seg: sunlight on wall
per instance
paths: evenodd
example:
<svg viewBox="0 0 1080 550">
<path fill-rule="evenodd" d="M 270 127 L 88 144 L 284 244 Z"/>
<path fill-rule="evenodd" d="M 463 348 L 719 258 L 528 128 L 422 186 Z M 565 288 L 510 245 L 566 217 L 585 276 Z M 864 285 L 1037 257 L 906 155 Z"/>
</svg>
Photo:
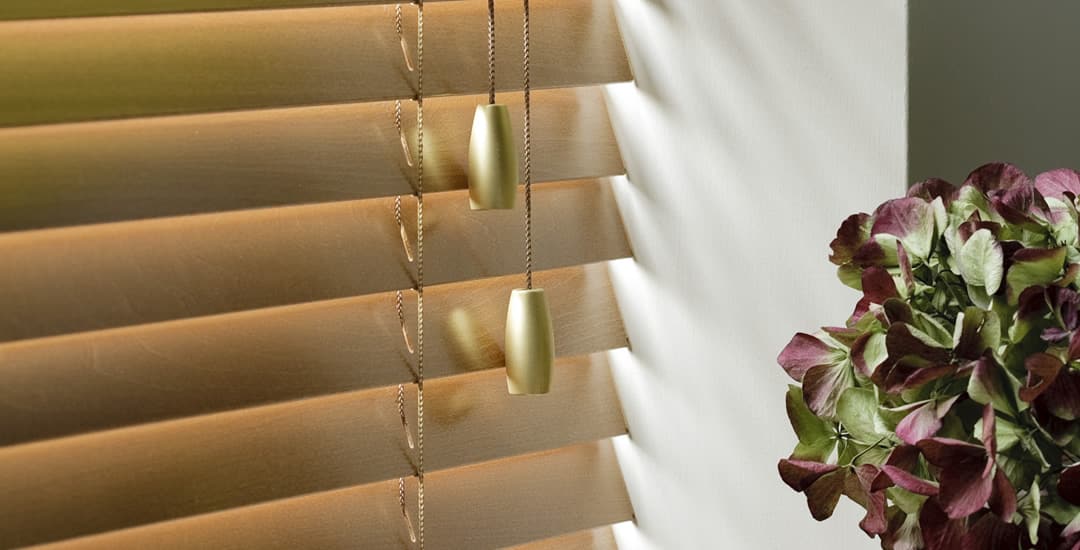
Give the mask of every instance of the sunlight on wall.
<svg viewBox="0 0 1080 550">
<path fill-rule="evenodd" d="M 903 192 L 905 181 L 906 5 L 893 1 L 618 0 L 620 22 L 638 83 L 610 87 L 607 99 L 629 175 L 614 185 L 637 260 L 616 262 L 612 274 L 634 352 L 613 352 L 611 358 L 632 437 L 616 446 L 639 521 L 616 529 L 621 548 L 700 549 L 877 548 L 856 526 L 862 512 L 856 505 L 842 505 L 833 519 L 821 525 L 811 520 L 803 498 L 779 482 L 775 465 L 795 444 L 782 404 L 787 376 L 775 365 L 775 356 L 794 331 L 843 322 L 857 297 L 835 280 L 827 246 L 842 218 Z"/>
</svg>

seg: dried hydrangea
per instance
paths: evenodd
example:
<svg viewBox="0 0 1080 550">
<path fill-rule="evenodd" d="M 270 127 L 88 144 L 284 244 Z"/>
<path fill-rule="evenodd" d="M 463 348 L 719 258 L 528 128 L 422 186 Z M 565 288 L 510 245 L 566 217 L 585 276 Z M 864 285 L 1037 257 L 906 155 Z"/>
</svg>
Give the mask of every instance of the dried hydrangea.
<svg viewBox="0 0 1080 550">
<path fill-rule="evenodd" d="M 1013 165 L 997 163 L 978 167 L 959 188 L 936 178 L 913 186 L 905 197 L 885 202 L 872 214 L 855 214 L 844 220 L 830 249 L 841 281 L 863 293 L 844 326 L 825 327 L 815 334 L 796 333 L 777 360 L 796 382 L 787 393 L 787 412 L 799 441 L 790 457 L 779 461 L 780 476 L 787 485 L 805 495 L 814 519 L 828 519 L 842 494 L 867 510 L 859 527 L 889 550 L 1017 549 L 1080 550 L 1080 285 L 1079 172 L 1059 169 L 1030 178 Z"/>
</svg>

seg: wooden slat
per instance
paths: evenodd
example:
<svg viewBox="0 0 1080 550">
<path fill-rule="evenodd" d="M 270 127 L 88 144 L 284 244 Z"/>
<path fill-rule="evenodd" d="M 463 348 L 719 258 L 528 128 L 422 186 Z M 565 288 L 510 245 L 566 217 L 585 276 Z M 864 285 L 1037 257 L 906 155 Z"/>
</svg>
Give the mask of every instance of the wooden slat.
<svg viewBox="0 0 1080 550">
<path fill-rule="evenodd" d="M 6 231 L 239 209 L 369 198 L 411 193 L 414 170 L 407 165 L 394 122 L 394 102 L 279 109 L 0 129 L 0 231 Z M 624 172 L 600 87 L 538 91 L 533 97 L 533 159 L 534 182 L 619 175 Z M 466 188 L 467 148 L 474 106 L 487 100 L 486 96 L 436 98 L 425 103 L 425 184 L 428 191 Z M 522 94 L 503 94 L 498 98 L 509 106 L 516 126 L 520 127 Z M 403 102 L 406 133 L 415 141 L 415 109 L 412 102 Z"/>
<path fill-rule="evenodd" d="M 611 442 L 599 441 L 553 451 L 428 474 L 426 480 L 426 543 L 432 549 L 494 548 L 629 520 L 633 513 Z M 411 548 L 397 500 L 397 480 L 312 495 L 73 540 L 44 547 L 55 550 L 118 550 L 151 548 L 158 550 L 205 548 L 225 550 L 313 548 L 322 550 L 387 549 Z M 407 494 L 416 494 L 411 479 Z"/>
<path fill-rule="evenodd" d="M 618 546 L 611 525 L 588 530 L 584 530 L 569 534 L 505 548 L 509 550 L 617 550 Z"/>
<path fill-rule="evenodd" d="M 412 381 L 415 358 L 407 353 L 394 305 L 394 292 L 323 302 L 2 344 L 0 355 L 0 446 L 109 428 Z M 503 367 L 502 347 L 508 290 L 520 284 L 520 276 L 512 276 L 429 287 L 425 292 L 425 373 L 428 379 Z M 547 290 L 554 322 L 557 356 L 565 357 L 621 347 L 627 342 L 605 264 L 594 264 L 535 273 L 535 284 Z M 403 293 L 410 336 L 415 344 L 415 294 Z"/>
<path fill-rule="evenodd" d="M 0 25 L 0 126 L 140 116 L 380 100 L 413 97 L 413 74 L 407 70 L 393 23 L 392 6 L 341 7 L 6 22 Z M 629 80 L 631 76 L 610 0 L 533 0 L 532 85 L 538 88 L 577 86 Z M 434 3 L 425 9 L 425 95 L 481 93 L 487 88 L 486 3 L 480 0 Z M 502 91 L 521 88 L 521 3 L 498 3 L 498 28 L 515 31 L 498 33 L 497 85 Z M 406 21 L 408 37 L 414 36 L 415 19 L 410 8 Z"/>
<path fill-rule="evenodd" d="M 77 17 L 115 15 L 128 15 L 201 11 L 213 11 L 301 7 L 394 4 L 401 0 L 152 0 L 4 0 L 0 5 L 0 20 Z M 443 0 L 426 0 L 426 3 L 435 2 Z"/>
<path fill-rule="evenodd" d="M 394 386 L 31 444 L 0 449 L 0 518 L 0 547 L 12 547 L 102 532 L 410 475 L 413 468 L 399 416 Z M 496 370 L 437 380 L 425 385 L 426 467 L 429 472 L 487 460 L 557 448 L 624 434 L 625 427 L 607 363 L 599 354 L 560 361 L 554 374 L 552 393 L 541 397 L 518 397 L 507 394 L 504 373 Z M 415 394 L 409 390 L 406 400 L 414 410 Z"/>
<path fill-rule="evenodd" d="M 407 261 L 393 214 L 393 199 L 377 199 L 11 233 L 0 236 L 0 342 L 366 294 L 413 287 L 413 265 Z M 514 211 L 470 212 L 465 191 L 430 194 L 425 201 L 426 284 L 437 284 L 520 272 L 523 267 L 523 198 Z M 539 185 L 534 190 L 534 260 L 539 270 L 627 257 L 631 254 L 608 180 L 580 180 Z M 413 226 L 415 201 L 405 197 L 405 219 Z"/>
</svg>

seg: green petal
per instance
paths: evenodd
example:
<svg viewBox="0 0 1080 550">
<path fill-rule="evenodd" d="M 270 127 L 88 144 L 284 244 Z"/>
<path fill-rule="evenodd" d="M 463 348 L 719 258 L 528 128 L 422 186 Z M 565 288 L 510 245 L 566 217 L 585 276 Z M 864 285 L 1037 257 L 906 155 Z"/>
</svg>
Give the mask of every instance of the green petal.
<svg viewBox="0 0 1080 550">
<path fill-rule="evenodd" d="M 1004 257 L 1001 245 L 994 238 L 990 230 L 986 229 L 980 229 L 974 233 L 962 247 L 959 256 L 959 265 L 962 277 L 970 285 L 983 287 L 988 295 L 994 295 L 1000 287 L 1004 272 Z"/>
<path fill-rule="evenodd" d="M 1063 247 L 1052 249 L 1026 248 L 1013 254 L 1013 263 L 1006 275 L 1006 281 L 1009 304 L 1015 305 L 1021 293 L 1029 287 L 1049 284 L 1061 276 L 1067 250 Z"/>
</svg>

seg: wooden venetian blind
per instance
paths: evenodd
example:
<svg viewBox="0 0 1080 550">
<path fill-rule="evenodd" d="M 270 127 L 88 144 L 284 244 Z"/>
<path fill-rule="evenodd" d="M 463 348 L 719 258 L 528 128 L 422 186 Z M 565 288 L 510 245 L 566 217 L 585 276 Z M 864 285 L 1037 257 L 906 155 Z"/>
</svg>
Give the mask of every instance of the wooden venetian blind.
<svg viewBox="0 0 1080 550">
<path fill-rule="evenodd" d="M 395 197 L 400 196 L 406 235 L 415 238 L 414 170 L 406 158 L 395 122 L 395 100 L 402 100 L 405 139 L 416 142 L 414 84 L 395 29 L 394 5 L 382 0 L 5 0 L 0 3 L 0 548 L 42 545 L 73 550 L 132 548 L 411 548 L 398 499 L 398 478 L 415 488 L 415 465 L 397 409 L 398 384 L 415 400 L 415 365 L 402 336 L 396 298 L 403 291 L 406 331 L 415 331 L 415 268 L 407 258 L 395 216 Z M 614 548 L 610 525 L 633 517 L 609 439 L 626 431 L 604 352 L 627 344 L 605 262 L 631 255 L 610 184 L 624 169 L 605 109 L 602 85 L 631 78 L 610 0 L 532 0 L 533 238 L 537 285 L 547 289 L 554 320 L 557 358 L 551 394 L 511 398 L 504 382 L 502 341 L 508 292 L 522 282 L 522 210 L 470 212 L 464 175 L 473 107 L 486 101 L 486 3 L 481 0 L 427 1 L 426 15 L 425 131 L 427 542 L 428 548 Z M 498 1 L 497 88 L 521 128 L 521 2 Z M 404 37 L 416 37 L 415 6 L 404 4 Z"/>
</svg>

